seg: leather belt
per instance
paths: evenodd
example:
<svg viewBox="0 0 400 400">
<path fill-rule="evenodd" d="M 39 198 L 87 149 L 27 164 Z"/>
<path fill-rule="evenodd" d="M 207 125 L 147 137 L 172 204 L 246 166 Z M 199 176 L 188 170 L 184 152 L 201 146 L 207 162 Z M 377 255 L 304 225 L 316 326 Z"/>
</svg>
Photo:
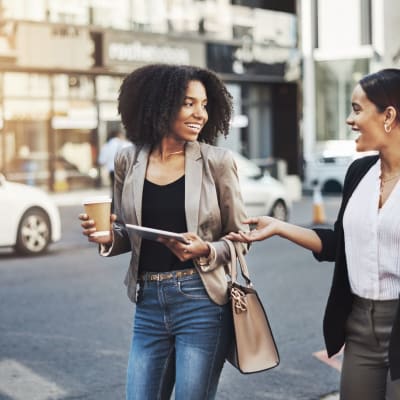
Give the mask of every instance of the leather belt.
<svg viewBox="0 0 400 400">
<path fill-rule="evenodd" d="M 169 279 L 177 278 L 178 279 L 196 274 L 198 273 L 197 269 L 195 268 L 188 268 L 190 269 L 176 270 L 178 271 L 162 272 L 158 273 L 154 272 L 144 272 L 140 274 L 139 279 L 141 281 L 161 281 Z"/>
</svg>

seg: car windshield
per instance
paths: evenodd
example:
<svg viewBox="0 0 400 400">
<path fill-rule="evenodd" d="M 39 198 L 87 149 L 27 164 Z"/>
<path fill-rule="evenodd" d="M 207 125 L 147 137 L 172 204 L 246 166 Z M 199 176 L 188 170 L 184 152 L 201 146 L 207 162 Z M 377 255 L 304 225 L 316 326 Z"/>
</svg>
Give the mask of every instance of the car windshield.
<svg viewBox="0 0 400 400">
<path fill-rule="evenodd" d="M 239 175 L 244 176 L 247 178 L 255 179 L 260 178 L 264 175 L 263 174 L 260 168 L 254 163 L 238 153 L 234 152 L 233 151 L 234 158 L 238 168 L 238 171 Z"/>
</svg>

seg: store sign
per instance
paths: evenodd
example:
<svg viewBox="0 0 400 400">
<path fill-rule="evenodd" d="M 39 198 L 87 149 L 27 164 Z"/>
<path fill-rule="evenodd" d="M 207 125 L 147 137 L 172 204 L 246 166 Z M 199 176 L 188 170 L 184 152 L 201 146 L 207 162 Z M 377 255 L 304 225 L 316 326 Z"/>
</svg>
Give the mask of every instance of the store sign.
<svg viewBox="0 0 400 400">
<path fill-rule="evenodd" d="M 113 67 L 120 70 L 129 70 L 134 66 L 139 66 L 151 63 L 161 63 L 190 64 L 200 66 L 205 66 L 205 47 L 203 43 L 199 42 L 194 42 L 182 41 L 174 39 L 169 40 L 166 36 L 156 35 L 146 35 L 134 33 L 118 34 L 111 32 L 106 32 L 104 40 L 104 46 L 103 50 L 104 58 L 104 66 Z"/>
<path fill-rule="evenodd" d="M 94 55 L 94 44 L 88 28 L 68 25 L 52 25 L 38 24 L 26 22 L 19 22 L 17 27 L 16 40 L 17 57 L 16 62 L 17 65 L 23 67 L 77 69 L 84 69 L 91 68 L 94 64 L 93 53 Z"/>
<path fill-rule="evenodd" d="M 150 63 L 163 61 L 167 63 L 172 63 L 174 62 L 182 64 L 186 64 L 190 63 L 190 52 L 185 48 L 166 46 L 148 45 L 144 44 L 139 41 L 135 41 L 131 43 L 111 43 L 108 48 L 108 56 L 110 60 L 114 60 L 118 62 L 137 62 Z"/>
<path fill-rule="evenodd" d="M 207 44 L 207 53 L 208 67 L 221 73 L 241 75 L 262 76 L 271 77 L 281 80 L 286 80 L 290 73 L 290 80 L 298 79 L 300 58 L 297 48 L 287 48 L 254 43 L 249 40 L 243 40 L 242 45 L 234 45 L 211 43 Z M 296 69 L 296 73 L 292 72 Z"/>
</svg>

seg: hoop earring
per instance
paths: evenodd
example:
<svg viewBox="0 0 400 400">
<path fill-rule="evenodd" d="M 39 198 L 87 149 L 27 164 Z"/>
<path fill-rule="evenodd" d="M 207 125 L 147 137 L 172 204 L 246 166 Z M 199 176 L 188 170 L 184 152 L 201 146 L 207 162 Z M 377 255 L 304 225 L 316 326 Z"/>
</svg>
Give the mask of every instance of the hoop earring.
<svg viewBox="0 0 400 400">
<path fill-rule="evenodd" d="M 390 133 L 392 128 L 393 127 L 389 126 L 385 123 L 384 125 L 384 129 L 386 133 Z"/>
</svg>

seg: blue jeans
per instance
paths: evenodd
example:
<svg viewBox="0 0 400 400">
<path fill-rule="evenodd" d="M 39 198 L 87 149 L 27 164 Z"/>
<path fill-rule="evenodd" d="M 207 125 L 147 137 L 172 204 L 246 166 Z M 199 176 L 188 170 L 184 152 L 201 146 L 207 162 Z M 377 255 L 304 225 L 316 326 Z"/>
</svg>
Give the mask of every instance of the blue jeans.
<svg viewBox="0 0 400 400">
<path fill-rule="evenodd" d="M 170 398 L 175 383 L 175 400 L 211 400 L 215 398 L 220 375 L 232 338 L 232 323 L 229 305 L 220 306 L 210 301 L 199 274 L 178 278 L 174 277 L 163 281 L 147 281 L 140 284 L 134 324 L 134 329 L 127 374 L 127 400 L 166 400 Z"/>
</svg>

